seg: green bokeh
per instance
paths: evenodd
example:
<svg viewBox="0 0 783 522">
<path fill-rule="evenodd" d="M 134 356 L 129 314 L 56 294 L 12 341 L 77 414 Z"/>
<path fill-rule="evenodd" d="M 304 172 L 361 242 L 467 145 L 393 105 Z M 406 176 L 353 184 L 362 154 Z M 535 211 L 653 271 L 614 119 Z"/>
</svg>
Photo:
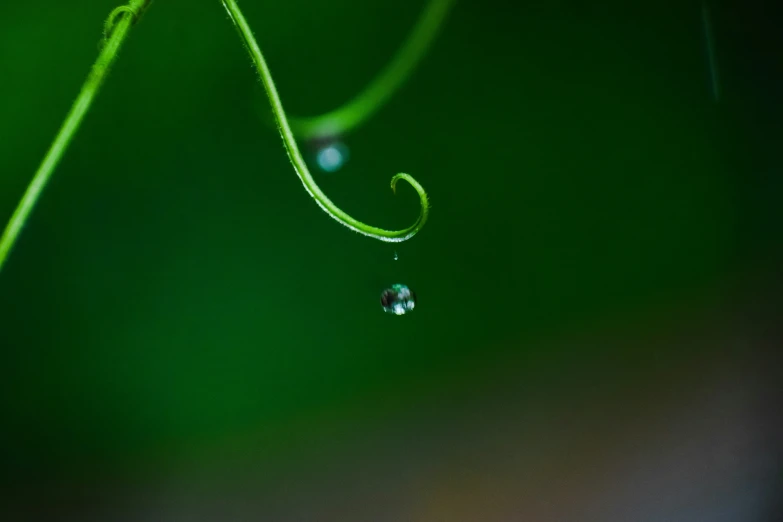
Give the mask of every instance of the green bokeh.
<svg viewBox="0 0 783 522">
<path fill-rule="evenodd" d="M 485 369 L 516 360 L 520 372 L 559 371 L 552 354 L 530 352 L 537 339 L 565 336 L 596 324 L 623 323 L 715 292 L 738 267 L 736 251 L 740 209 L 725 143 L 738 138 L 709 97 L 698 17 L 686 2 L 664 2 L 629 8 L 626 3 L 538 2 L 512 7 L 510 2 L 458 2 L 438 40 L 408 83 L 374 119 L 346 139 L 352 159 L 340 173 L 316 175 L 325 193 L 350 214 L 377 227 L 400 228 L 415 219 L 418 201 L 407 187 L 393 198 L 387 184 L 395 172 L 410 172 L 428 189 L 433 205 L 431 220 L 417 237 L 396 247 L 355 235 L 330 220 L 312 201 L 290 167 L 279 137 L 260 121 L 257 99 L 262 93 L 248 57 L 219 1 L 157 0 L 134 29 L 107 82 L 33 214 L 0 277 L 0 331 L 5 459 L 13 471 L 85 473 L 104 467 L 121 471 L 160 465 L 161 459 L 190 462 L 224 451 L 280 456 L 295 441 L 310 444 L 338 418 L 373 419 L 433 397 L 468 390 Z M 66 2 L 2 3 L 0 15 L 0 217 L 9 216 L 95 59 L 103 20 L 116 2 L 92 0 L 73 6 Z M 359 90 L 393 54 L 422 9 L 422 1 L 251 1 L 241 4 L 270 65 L 286 108 L 299 116 L 331 110 Z M 420 298 L 414 314 L 402 318 L 383 315 L 378 300 L 382 288 L 398 281 L 413 287 Z"/>
</svg>

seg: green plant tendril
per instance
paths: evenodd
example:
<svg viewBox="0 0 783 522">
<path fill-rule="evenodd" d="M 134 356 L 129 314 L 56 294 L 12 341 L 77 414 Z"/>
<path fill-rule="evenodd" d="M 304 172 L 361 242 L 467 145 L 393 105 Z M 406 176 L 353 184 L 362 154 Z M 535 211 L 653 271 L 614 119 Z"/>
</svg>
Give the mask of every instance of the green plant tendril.
<svg viewBox="0 0 783 522">
<path fill-rule="evenodd" d="M 379 74 L 354 98 L 340 107 L 327 113 L 313 117 L 303 117 L 289 116 L 289 121 L 295 135 L 307 139 L 341 135 L 359 126 L 377 112 L 380 108 L 407 79 L 426 53 L 455 0 L 430 0 L 406 40 L 395 56 Z"/>
<path fill-rule="evenodd" d="M 104 41 L 110 38 L 115 23 L 117 18 L 124 13 L 126 13 L 132 16 L 132 24 L 135 24 L 140 16 L 140 12 L 133 5 L 123 5 L 117 7 L 110 13 L 105 22 L 104 27 Z"/>
<path fill-rule="evenodd" d="M 41 193 L 80 125 L 128 34 L 132 24 L 149 4 L 152 0 L 130 0 L 129 4 L 113 10 L 104 27 L 107 38 L 78 96 L 74 102 L 55 138 L 8 223 L 0 240 L 0 269 L 1 269 Z"/>
<path fill-rule="evenodd" d="M 353 218 L 341 210 L 322 192 L 313 179 L 297 146 L 267 64 L 249 26 L 239 8 L 235 0 L 221 0 L 247 48 L 266 91 L 290 160 L 297 174 L 308 192 L 322 209 L 337 221 L 358 233 L 387 242 L 400 242 L 411 238 L 422 228 L 428 217 L 429 205 L 426 193 L 420 184 L 410 175 L 401 173 L 394 176 L 391 181 L 391 188 L 396 194 L 396 184 L 401 179 L 407 181 L 418 193 L 421 205 L 421 211 L 419 217 L 414 224 L 402 230 L 394 231 L 385 230 L 365 224 Z"/>
</svg>

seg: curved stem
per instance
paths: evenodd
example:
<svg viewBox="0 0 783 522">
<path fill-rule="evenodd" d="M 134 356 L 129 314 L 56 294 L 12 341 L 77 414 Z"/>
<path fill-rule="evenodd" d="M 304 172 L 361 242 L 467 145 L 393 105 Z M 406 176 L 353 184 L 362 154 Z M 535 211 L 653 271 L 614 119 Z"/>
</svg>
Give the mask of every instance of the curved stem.
<svg viewBox="0 0 783 522">
<path fill-rule="evenodd" d="M 410 175 L 401 173 L 394 176 L 391 181 L 391 189 L 396 192 L 396 184 L 401 179 L 407 181 L 418 193 L 421 205 L 420 215 L 414 224 L 402 230 L 390 231 L 368 225 L 351 217 L 334 204 L 320 189 L 314 181 L 298 148 L 268 67 L 250 28 L 240 10 L 235 0 L 221 0 L 245 44 L 257 69 L 266 91 L 291 163 L 306 189 L 321 208 L 337 221 L 355 232 L 387 242 L 400 242 L 409 239 L 419 231 L 426 221 L 429 213 L 429 205 L 426 193 L 419 183 Z"/>
<path fill-rule="evenodd" d="M 88 76 L 77 98 L 74 102 L 55 138 L 8 223 L 0 240 L 0 269 L 1 269 L 41 193 L 80 125 L 128 34 L 131 27 L 152 0 L 131 0 L 126 6 L 117 7 L 109 16 L 105 25 L 105 40 L 99 55 Z"/>
<path fill-rule="evenodd" d="M 376 112 L 407 79 L 426 53 L 455 0 L 430 0 L 407 39 L 394 57 L 380 73 L 356 96 L 341 107 L 316 117 L 288 117 L 295 135 L 304 138 L 317 138 L 344 134 L 362 124 Z"/>
</svg>

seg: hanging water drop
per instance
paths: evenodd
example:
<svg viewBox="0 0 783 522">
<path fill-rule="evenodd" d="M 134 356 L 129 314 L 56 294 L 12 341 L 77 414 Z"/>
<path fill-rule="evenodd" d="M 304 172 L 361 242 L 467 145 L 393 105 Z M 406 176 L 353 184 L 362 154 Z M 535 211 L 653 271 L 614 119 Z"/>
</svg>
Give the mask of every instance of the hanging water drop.
<svg viewBox="0 0 783 522">
<path fill-rule="evenodd" d="M 385 312 L 397 315 L 403 315 L 413 310 L 416 304 L 416 294 L 405 285 L 399 284 L 395 284 L 382 292 L 380 302 Z"/>
<path fill-rule="evenodd" d="M 399 259 L 398 252 L 395 250 L 394 253 L 393 258 L 396 262 Z"/>
<path fill-rule="evenodd" d="M 331 173 L 341 169 L 349 157 L 349 151 L 346 145 L 336 138 L 331 139 L 324 139 L 314 143 L 315 147 L 317 148 L 316 161 L 320 169 L 326 172 Z"/>
</svg>

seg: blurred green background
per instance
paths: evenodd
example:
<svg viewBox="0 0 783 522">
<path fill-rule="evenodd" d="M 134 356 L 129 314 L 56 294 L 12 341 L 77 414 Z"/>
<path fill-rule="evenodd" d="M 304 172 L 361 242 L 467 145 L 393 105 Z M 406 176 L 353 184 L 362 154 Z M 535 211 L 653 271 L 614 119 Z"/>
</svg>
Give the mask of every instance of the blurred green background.
<svg viewBox="0 0 783 522">
<path fill-rule="evenodd" d="M 418 210 L 414 192 L 405 187 L 393 198 L 387 184 L 394 173 L 409 172 L 427 188 L 433 205 L 430 223 L 412 240 L 395 247 L 351 233 L 324 214 L 306 193 L 289 164 L 279 136 L 263 123 L 258 107 L 262 92 L 251 63 L 219 1 L 156 0 L 137 25 L 0 275 L 0 330 L 4 475 L 20 479 L 142 475 L 234 457 L 284 463 L 302 447 L 313 447 L 347 422 L 363 425 L 476 392 L 503 367 L 521 381 L 578 371 L 568 361 L 600 358 L 642 361 L 652 352 L 678 360 L 663 347 L 624 345 L 621 353 L 575 342 L 551 351 L 546 342 L 606 328 L 633 329 L 715 301 L 746 274 L 778 258 L 770 233 L 776 213 L 770 194 L 781 185 L 762 176 L 771 169 L 760 151 L 777 139 L 760 119 L 759 84 L 743 54 L 742 10 L 726 2 L 715 9 L 723 89 L 720 103 L 711 100 L 698 2 L 544 2 L 458 1 L 431 49 L 407 83 L 370 122 L 344 138 L 352 157 L 339 173 L 313 172 L 322 189 L 349 214 L 378 227 L 399 228 L 412 222 Z M 97 56 L 103 20 L 117 1 L 3 2 L 0 6 L 0 218 L 7 220 Z M 359 91 L 396 51 L 424 5 L 422 0 L 243 1 L 241 5 L 270 65 L 285 107 L 291 114 L 314 115 L 336 107 Z M 418 308 L 408 317 L 384 315 L 378 301 L 382 289 L 400 281 L 418 292 Z"/>
</svg>

